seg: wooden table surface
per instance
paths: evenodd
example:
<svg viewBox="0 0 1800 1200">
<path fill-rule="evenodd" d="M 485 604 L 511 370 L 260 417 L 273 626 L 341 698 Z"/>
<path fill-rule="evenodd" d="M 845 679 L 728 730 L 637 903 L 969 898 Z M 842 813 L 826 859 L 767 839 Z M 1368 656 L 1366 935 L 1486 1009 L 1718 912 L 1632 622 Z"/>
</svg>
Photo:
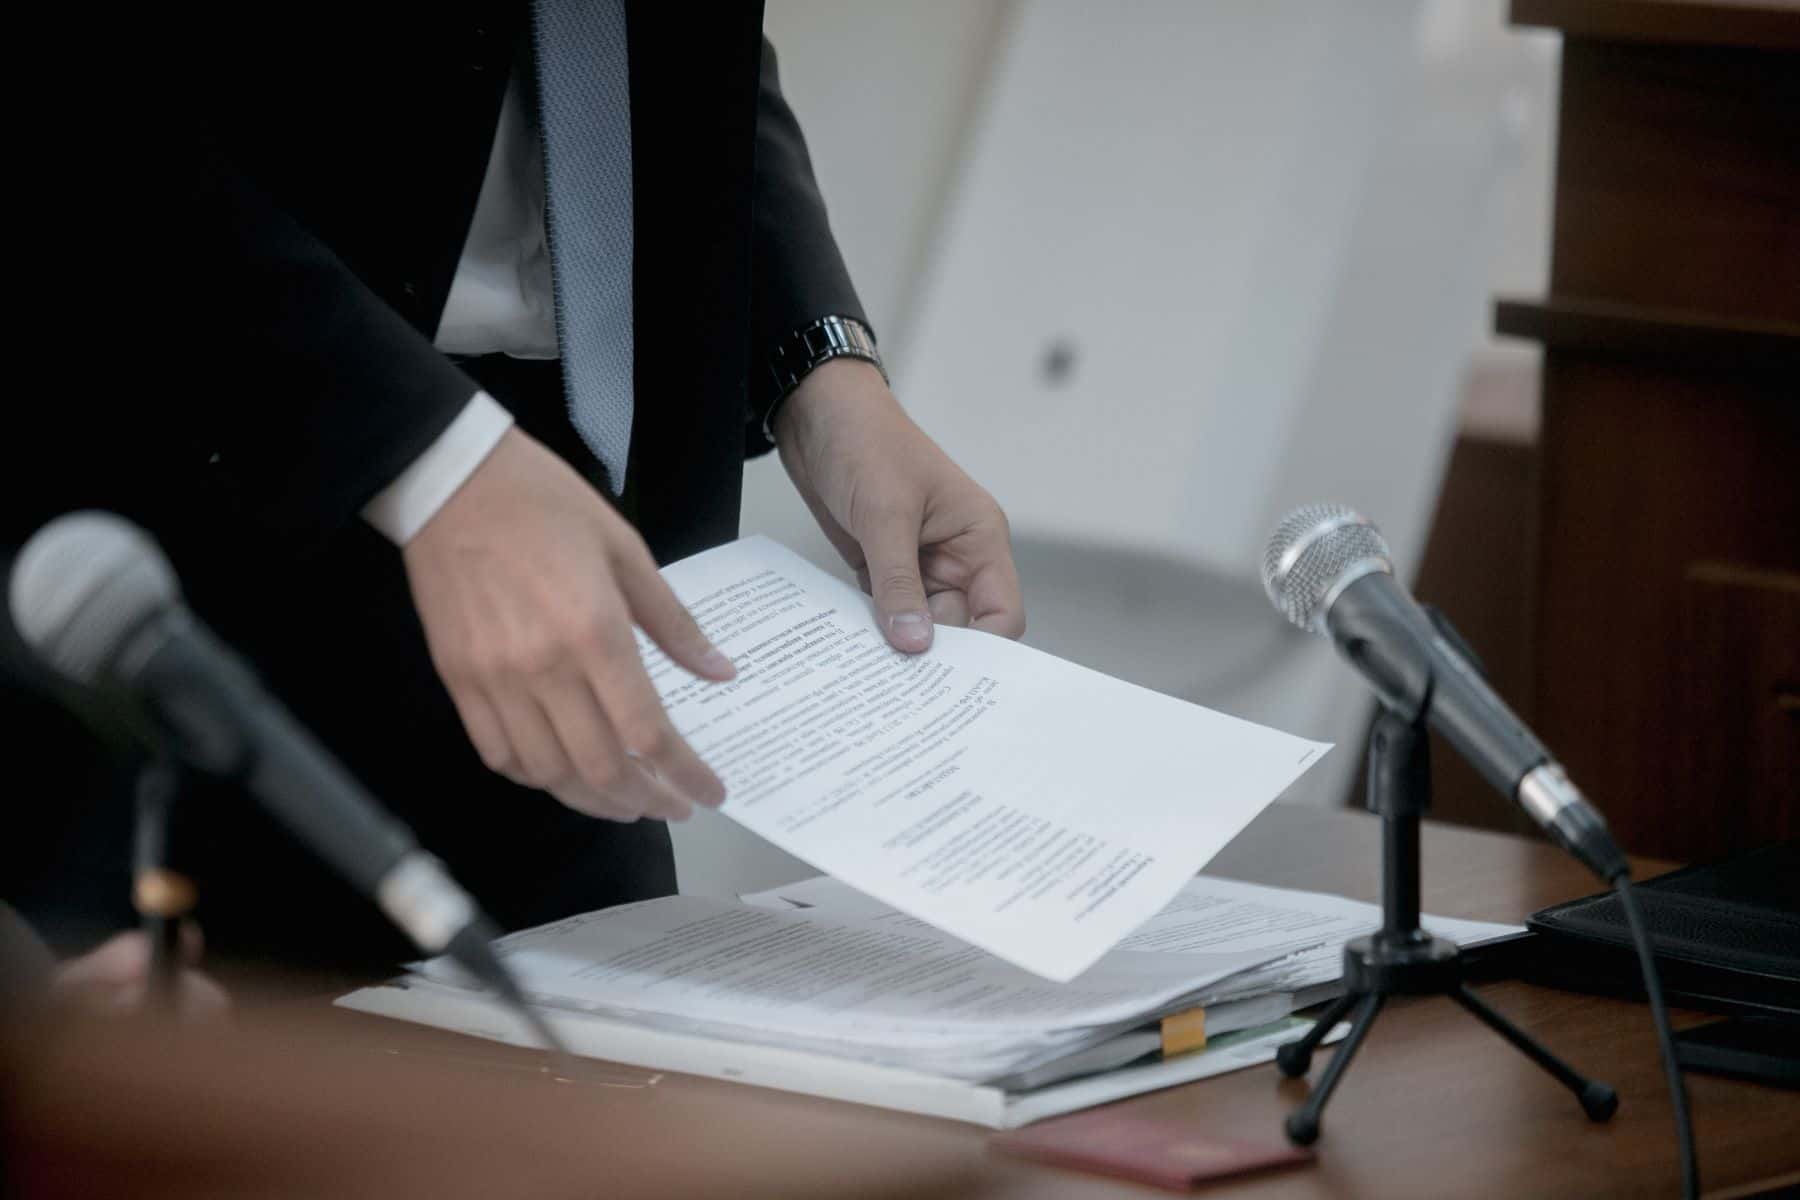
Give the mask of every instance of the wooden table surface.
<svg viewBox="0 0 1800 1200">
<path fill-rule="evenodd" d="M 1154 1189 L 990 1155 L 982 1128 L 679 1075 L 646 1090 L 557 1085 L 517 1067 L 537 1061 L 531 1053 L 318 1006 L 301 1032 L 270 1033 L 249 1019 L 232 1035 L 169 1036 L 148 1048 L 119 1031 L 48 1032 L 9 1052 L 8 1153 L 20 1195 L 141 1194 L 295 1195 L 800 1196 L 1151 1197 Z M 1480 989 L 1489 1001 L 1576 1066 L 1617 1086 L 1622 1106 L 1610 1124 L 1590 1125 L 1566 1091 L 1466 1014 L 1440 998 L 1396 1001 L 1387 1007 L 1328 1108 L 1317 1163 L 1216 1185 L 1204 1193 L 1239 1197 L 1676 1196 L 1671 1116 L 1645 1006 L 1505 982 Z M 1424 907 L 1440 915 L 1513 921 L 1549 903 L 1594 891 L 1582 869 L 1548 846 L 1508 836 L 1428 825 L 1424 839 Z M 1378 898 L 1378 824 L 1363 813 L 1271 808 L 1208 868 L 1222 876 Z M 1711 1196 L 1751 1195 L 1757 1185 L 1800 1180 L 1800 1094 L 1695 1074 L 1689 1077 L 1704 1185 Z M 1123 1102 L 1221 1136 L 1271 1136 L 1308 1087 L 1263 1066 Z"/>
</svg>

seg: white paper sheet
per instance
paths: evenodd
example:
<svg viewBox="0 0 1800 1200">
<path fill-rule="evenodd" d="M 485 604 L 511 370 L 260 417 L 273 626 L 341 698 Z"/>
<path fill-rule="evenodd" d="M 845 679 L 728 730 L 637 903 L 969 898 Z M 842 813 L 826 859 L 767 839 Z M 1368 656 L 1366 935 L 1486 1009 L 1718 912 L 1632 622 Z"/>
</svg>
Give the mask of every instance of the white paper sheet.
<svg viewBox="0 0 1800 1200">
<path fill-rule="evenodd" d="M 1016 1096 L 996 1087 L 899 1067 L 866 1064 L 801 1050 L 724 1040 L 580 1014 L 549 1011 L 543 1015 L 575 1053 L 604 1060 L 966 1121 L 994 1128 L 1014 1128 L 1056 1115 L 1270 1061 L 1278 1044 L 1301 1035 L 1305 1022 L 1289 1021 L 1227 1037 L 1204 1050 L 1149 1064 L 1076 1080 Z M 537 1032 L 489 994 L 413 981 L 407 984 L 365 988 L 338 999 L 335 1004 L 353 1010 L 420 1023 L 519 1046 L 537 1047 Z M 1339 1025 L 1324 1039 L 1328 1044 L 1342 1037 L 1347 1026 Z"/>
<path fill-rule="evenodd" d="M 1264 965 L 1227 977 L 1195 997 L 1195 1003 L 1214 1004 L 1277 992 L 1293 992 L 1337 980 L 1342 974 L 1342 943 L 1377 929 L 1382 918 L 1378 906 L 1329 894 L 1271 887 L 1202 875 L 1187 881 L 1169 904 L 1098 961 L 1095 971 L 1119 961 L 1167 956 L 1179 958 L 1191 953 L 1248 955 L 1265 958 Z M 916 920 L 833 879 L 820 877 L 742 897 L 747 904 L 853 918 L 899 930 L 916 927 Z M 1428 916 L 1420 920 L 1426 930 L 1467 947 L 1522 932 L 1522 926 Z"/>
<path fill-rule="evenodd" d="M 883 919 L 764 909 L 709 897 L 674 896 L 587 914 L 504 937 L 496 945 L 534 1005 L 635 1021 L 660 1028 L 815 1050 L 861 1061 L 903 1065 L 957 1078 L 981 1079 L 1022 1068 L 1138 1021 L 1270 956 L 1258 948 L 1173 955 L 1116 953 L 1072 983 L 1052 984 L 917 921 L 902 929 Z M 464 977 L 447 959 L 436 959 L 421 968 L 427 978 L 456 987 Z"/>
<path fill-rule="evenodd" d="M 724 813 L 797 857 L 892 906 L 1048 979 L 1070 981 L 1168 902 L 1188 878 L 1329 748 L 1130 685 L 998 637 L 939 627 L 932 651 L 914 658 L 891 650 L 879 634 L 867 598 L 771 541 L 757 536 L 709 551 L 666 568 L 668 582 L 741 673 L 730 685 L 694 680 L 640 637 L 647 666 L 675 725 L 727 784 Z"/>
</svg>

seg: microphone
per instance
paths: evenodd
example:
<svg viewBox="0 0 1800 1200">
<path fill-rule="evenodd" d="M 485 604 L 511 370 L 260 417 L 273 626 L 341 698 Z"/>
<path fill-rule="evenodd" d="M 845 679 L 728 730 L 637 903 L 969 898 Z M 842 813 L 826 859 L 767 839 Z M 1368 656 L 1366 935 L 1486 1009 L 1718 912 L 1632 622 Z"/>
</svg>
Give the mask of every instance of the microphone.
<svg viewBox="0 0 1800 1200">
<path fill-rule="evenodd" d="M 1542 743 L 1489 686 L 1446 621 L 1421 607 L 1395 578 L 1387 544 L 1371 520 L 1342 505 L 1304 505 L 1285 516 L 1267 544 L 1262 567 L 1263 583 L 1274 606 L 1299 628 L 1330 638 L 1346 661 L 1364 675 L 1387 707 L 1409 721 L 1427 720 L 1502 794 L 1514 799 L 1550 837 L 1610 883 L 1627 872 L 1627 863 L 1601 817 Z"/>
<path fill-rule="evenodd" d="M 119 517 L 91 511 L 65 514 L 40 529 L 19 553 L 10 579 L 10 605 L 19 637 L 56 673 L 82 685 L 119 691 L 141 701 L 170 748 L 185 762 L 208 773 L 242 780 L 279 823 L 377 905 L 424 953 L 447 954 L 524 1016 L 545 1043 L 560 1050 L 559 1042 L 526 1002 L 514 978 L 489 944 L 500 932 L 434 856 L 422 849 L 409 829 L 389 815 L 256 679 L 248 666 L 201 623 L 183 602 L 173 568 L 147 533 Z"/>
</svg>

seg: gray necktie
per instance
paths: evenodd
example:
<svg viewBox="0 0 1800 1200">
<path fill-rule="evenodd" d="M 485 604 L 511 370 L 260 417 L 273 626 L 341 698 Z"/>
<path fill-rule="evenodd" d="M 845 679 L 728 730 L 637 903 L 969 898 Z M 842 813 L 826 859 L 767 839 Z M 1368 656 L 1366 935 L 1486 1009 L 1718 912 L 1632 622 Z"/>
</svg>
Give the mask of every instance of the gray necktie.
<svg viewBox="0 0 1800 1200">
<path fill-rule="evenodd" d="M 554 281 L 555 313 L 570 419 L 583 440 L 605 466 L 615 495 L 623 491 L 633 418 L 633 221 L 629 78 L 624 0 L 534 0 L 534 42 L 540 122 L 546 148 L 546 220 Z"/>
</svg>

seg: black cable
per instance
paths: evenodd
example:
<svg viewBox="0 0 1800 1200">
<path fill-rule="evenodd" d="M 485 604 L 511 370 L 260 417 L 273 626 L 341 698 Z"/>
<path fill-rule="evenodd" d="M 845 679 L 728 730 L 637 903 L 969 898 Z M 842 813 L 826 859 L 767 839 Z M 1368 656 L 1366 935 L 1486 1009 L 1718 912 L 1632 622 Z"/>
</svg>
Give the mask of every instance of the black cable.
<svg viewBox="0 0 1800 1200">
<path fill-rule="evenodd" d="M 1635 945 L 1663 1062 L 1675 1119 L 1685 1200 L 1697 1200 L 1699 1193 L 1698 1169 L 1686 1088 L 1678 1059 L 1649 935 L 1628 876 L 1622 872 L 1613 879 Z"/>
</svg>

